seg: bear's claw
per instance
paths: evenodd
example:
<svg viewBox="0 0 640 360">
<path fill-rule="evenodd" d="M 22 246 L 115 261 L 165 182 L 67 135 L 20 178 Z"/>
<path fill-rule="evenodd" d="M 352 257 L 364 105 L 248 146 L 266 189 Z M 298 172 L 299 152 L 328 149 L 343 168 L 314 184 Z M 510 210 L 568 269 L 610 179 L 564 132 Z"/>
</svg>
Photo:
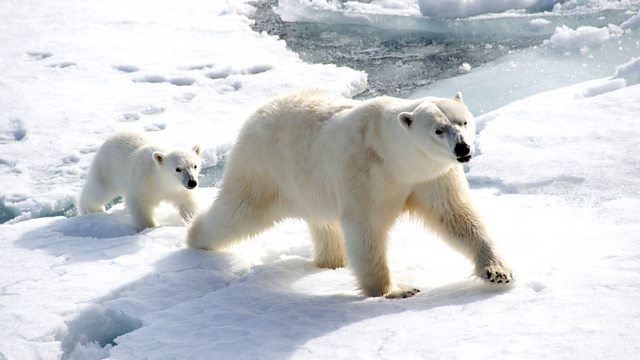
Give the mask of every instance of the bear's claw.
<svg viewBox="0 0 640 360">
<path fill-rule="evenodd" d="M 486 264 L 478 268 L 476 274 L 482 279 L 490 283 L 497 284 L 508 284 L 514 281 L 515 279 L 510 268 L 504 264 L 500 262 L 496 263 Z"/>
<path fill-rule="evenodd" d="M 488 281 L 488 282 L 501 284 L 504 283 L 506 284 L 516 280 L 511 272 L 504 272 L 497 270 L 486 270 L 485 274 L 482 277 L 483 279 Z"/>
<path fill-rule="evenodd" d="M 406 288 L 408 289 L 403 289 L 395 291 L 393 291 L 383 296 L 386 298 L 389 299 L 395 299 L 408 298 L 413 296 L 419 293 L 420 291 L 419 289 L 411 288 Z"/>
</svg>

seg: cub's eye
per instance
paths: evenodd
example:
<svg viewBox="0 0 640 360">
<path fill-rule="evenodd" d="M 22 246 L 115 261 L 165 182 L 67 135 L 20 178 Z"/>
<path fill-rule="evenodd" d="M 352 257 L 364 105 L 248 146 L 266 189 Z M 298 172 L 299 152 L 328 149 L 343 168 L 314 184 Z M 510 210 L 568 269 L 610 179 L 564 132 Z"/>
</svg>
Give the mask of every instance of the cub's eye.
<svg viewBox="0 0 640 360">
<path fill-rule="evenodd" d="M 440 129 L 437 129 L 435 132 L 436 135 L 441 135 L 445 132 Z"/>
<path fill-rule="evenodd" d="M 182 169 L 178 168 L 176 168 L 175 171 L 179 173 L 182 172 Z"/>
<path fill-rule="evenodd" d="M 466 120 L 463 125 L 463 126 L 467 126 L 468 122 Z"/>
<path fill-rule="evenodd" d="M 197 165 L 194 165 L 194 169 L 197 169 Z"/>
</svg>

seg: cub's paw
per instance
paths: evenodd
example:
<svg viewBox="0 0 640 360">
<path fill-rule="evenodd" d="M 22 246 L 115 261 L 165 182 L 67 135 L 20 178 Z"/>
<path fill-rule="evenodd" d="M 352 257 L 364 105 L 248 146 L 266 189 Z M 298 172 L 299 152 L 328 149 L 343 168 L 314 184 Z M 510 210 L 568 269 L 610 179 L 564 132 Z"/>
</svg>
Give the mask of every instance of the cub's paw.
<svg viewBox="0 0 640 360">
<path fill-rule="evenodd" d="M 410 287 L 401 287 L 398 289 L 390 292 L 384 295 L 385 298 L 390 299 L 399 299 L 412 297 L 420 292 L 420 291 L 421 290 Z"/>
<path fill-rule="evenodd" d="M 508 267 L 500 265 L 492 265 L 484 267 L 479 273 L 479 276 L 484 280 L 488 282 L 500 284 L 505 284 L 512 283 L 515 279 L 511 271 Z"/>
</svg>

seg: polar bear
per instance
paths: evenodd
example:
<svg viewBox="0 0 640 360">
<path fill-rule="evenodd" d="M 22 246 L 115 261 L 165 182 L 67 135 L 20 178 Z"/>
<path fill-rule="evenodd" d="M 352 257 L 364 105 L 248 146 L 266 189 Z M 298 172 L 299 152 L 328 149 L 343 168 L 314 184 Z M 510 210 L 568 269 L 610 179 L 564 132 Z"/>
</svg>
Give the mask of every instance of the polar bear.
<svg viewBox="0 0 640 360">
<path fill-rule="evenodd" d="M 104 204 L 118 195 L 124 195 L 125 205 L 132 217 L 135 226 L 138 231 L 155 226 L 153 211 L 160 202 L 165 201 L 172 203 L 178 208 L 182 219 L 187 222 L 197 213 L 197 204 L 192 191 L 196 186 L 200 169 L 200 158 L 201 148 L 197 145 L 189 151 L 182 150 L 166 151 L 150 143 L 148 139 L 140 133 L 124 132 L 115 135 L 106 140 L 98 150 L 92 163 L 86 183 L 82 190 L 78 200 L 78 213 L 105 212 Z"/>
<path fill-rule="evenodd" d="M 471 159 L 474 148 L 475 127 L 473 117 L 464 104 L 460 92 L 452 98 L 427 97 L 413 100 L 385 97 L 359 101 L 307 91 L 273 99 L 256 111 L 246 122 L 230 155 L 217 198 L 208 210 L 196 216 L 188 231 L 187 242 L 190 247 L 219 251 L 238 241 L 257 234 L 284 218 L 301 218 L 308 223 L 314 247 L 315 262 L 319 267 L 332 268 L 350 265 L 365 296 L 409 297 L 419 290 L 399 287 L 392 280 L 387 261 L 388 230 L 404 211 L 414 215 L 472 261 L 477 276 L 494 283 L 509 283 L 512 279 L 511 270 L 500 257 L 491 237 L 472 203 L 462 165 Z"/>
</svg>

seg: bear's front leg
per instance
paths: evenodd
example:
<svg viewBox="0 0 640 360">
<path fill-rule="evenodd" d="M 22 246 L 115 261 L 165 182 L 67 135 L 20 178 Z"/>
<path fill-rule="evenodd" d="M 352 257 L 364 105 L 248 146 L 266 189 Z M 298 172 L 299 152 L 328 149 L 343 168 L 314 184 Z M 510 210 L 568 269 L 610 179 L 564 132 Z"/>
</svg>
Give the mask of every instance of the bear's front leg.
<svg viewBox="0 0 640 360">
<path fill-rule="evenodd" d="M 412 288 L 400 288 L 392 281 L 388 265 L 387 252 L 388 231 L 391 225 L 391 221 L 371 221 L 362 217 L 356 216 L 352 213 L 343 217 L 341 222 L 345 238 L 345 244 L 348 261 L 358 281 L 359 286 L 366 296 L 384 296 L 388 298 L 406 298 L 417 294 L 419 290 Z"/>
<path fill-rule="evenodd" d="M 487 230 L 482 219 L 473 206 L 464 174 L 461 167 L 454 166 L 448 173 L 439 178 L 417 186 L 407 202 L 408 210 L 422 218 L 425 222 L 453 247 L 472 260 L 475 266 L 475 272 L 477 276 L 491 283 L 511 283 L 514 279 L 511 270 L 501 258 L 490 235 Z"/>
<path fill-rule="evenodd" d="M 125 204 L 132 218 L 133 223 L 137 231 L 141 231 L 147 228 L 151 228 L 157 226 L 153 218 L 153 210 L 156 204 L 147 204 L 140 200 L 140 199 L 133 196 L 126 196 L 125 200 Z"/>
<path fill-rule="evenodd" d="M 197 213 L 198 209 L 197 203 L 189 193 L 188 195 L 177 204 L 179 211 L 180 216 L 184 223 L 186 224 L 190 223 Z"/>
<path fill-rule="evenodd" d="M 396 289 L 395 285 L 392 282 L 388 266 L 386 253 L 387 249 L 387 234 L 383 231 L 376 229 L 371 225 L 360 222 L 347 220 L 343 220 L 342 225 L 345 238 L 345 244 L 348 261 L 358 281 L 359 286 L 366 296 L 382 296 Z"/>
</svg>

